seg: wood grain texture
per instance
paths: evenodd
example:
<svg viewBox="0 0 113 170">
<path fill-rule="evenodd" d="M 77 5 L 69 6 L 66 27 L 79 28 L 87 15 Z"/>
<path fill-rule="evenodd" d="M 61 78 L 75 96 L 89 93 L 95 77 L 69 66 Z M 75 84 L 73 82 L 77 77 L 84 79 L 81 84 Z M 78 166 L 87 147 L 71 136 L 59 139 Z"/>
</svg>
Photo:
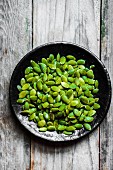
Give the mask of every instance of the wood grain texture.
<svg viewBox="0 0 113 170">
<path fill-rule="evenodd" d="M 96 0 L 93 1 L 89 0 L 61 0 L 63 1 L 55 0 L 34 0 L 33 7 L 33 47 L 49 42 L 58 41 L 64 41 L 73 42 L 81 45 L 89 49 L 93 52 L 99 57 L 100 29 L 99 31 L 100 24 L 100 1 Z M 97 128 L 92 134 L 80 141 L 65 145 L 63 144 L 60 145 L 48 144 L 46 142 L 41 142 L 33 138 L 31 143 L 32 153 L 33 161 L 32 170 L 73 170 L 95 170 L 99 169 L 99 134 Z"/>
<path fill-rule="evenodd" d="M 3 170 L 28 170 L 30 166 L 30 139 L 31 138 L 27 137 L 27 134 L 23 129 L 16 119 L 14 119 L 14 116 L 10 108 L 9 103 L 9 84 L 12 72 L 14 68 L 19 61 L 26 53 L 28 51 L 32 48 L 32 5 L 31 0 L 0 0 L 0 169 Z"/>
<path fill-rule="evenodd" d="M 102 13 L 101 38 L 102 38 L 101 43 L 101 58 L 109 72 L 111 80 L 112 86 L 113 88 L 113 44 L 113 16 L 112 12 L 113 6 L 113 1 L 107 0 L 103 0 L 102 3 Z M 113 100 L 112 98 L 111 105 L 111 106 L 108 112 L 107 116 L 104 120 L 100 127 L 100 169 L 103 170 L 112 170 L 113 168 Z"/>
</svg>

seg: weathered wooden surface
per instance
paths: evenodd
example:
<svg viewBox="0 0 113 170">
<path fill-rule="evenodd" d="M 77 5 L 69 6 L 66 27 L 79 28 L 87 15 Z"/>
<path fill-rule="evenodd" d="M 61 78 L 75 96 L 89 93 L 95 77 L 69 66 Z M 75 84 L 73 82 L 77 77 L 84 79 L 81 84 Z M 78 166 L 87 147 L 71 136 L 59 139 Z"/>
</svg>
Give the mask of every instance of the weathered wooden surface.
<svg viewBox="0 0 113 170">
<path fill-rule="evenodd" d="M 102 37 L 101 44 L 101 58 L 108 70 L 111 78 L 112 88 L 113 86 L 113 11 L 113 1 L 107 0 L 103 0 L 102 3 L 102 20 L 101 39 Z M 102 123 L 100 127 L 100 169 L 105 170 L 112 170 L 113 168 L 113 99 L 111 102 L 111 105 L 107 116 Z"/>
<path fill-rule="evenodd" d="M 113 137 L 112 133 L 113 129 L 112 123 L 113 119 L 112 112 L 112 104 L 107 116 L 101 126 L 88 136 L 80 140 L 65 144 L 52 144 L 29 135 L 21 126 L 15 118 L 9 106 L 8 96 L 9 84 L 12 72 L 15 66 L 22 57 L 29 51 L 37 46 L 48 42 L 59 41 L 67 41 L 79 44 L 89 49 L 99 57 L 100 49 L 101 51 L 101 58 L 108 69 L 112 79 L 113 73 L 112 65 L 113 63 L 112 57 L 113 51 L 112 46 L 113 42 L 112 37 L 113 32 L 112 25 L 113 15 L 112 17 L 113 1 L 107 0 L 102 0 L 102 6 L 101 10 L 103 19 L 102 23 L 101 42 L 100 39 L 100 0 L 18 0 L 0 0 L 0 147 L 0 170 L 29 170 L 27 169 L 35 170 L 80 170 L 113 170 Z"/>
<path fill-rule="evenodd" d="M 22 170 L 26 169 L 25 170 L 29 169 L 30 165 L 30 138 L 23 128 L 21 128 L 21 127 L 17 120 L 15 119 L 13 114 L 10 109 L 9 104 L 9 84 L 11 75 L 13 70 L 15 66 L 23 56 L 24 55 L 32 48 L 32 13 L 32 4 L 30 0 L 0 0 L 0 169 L 3 170 Z"/>
</svg>

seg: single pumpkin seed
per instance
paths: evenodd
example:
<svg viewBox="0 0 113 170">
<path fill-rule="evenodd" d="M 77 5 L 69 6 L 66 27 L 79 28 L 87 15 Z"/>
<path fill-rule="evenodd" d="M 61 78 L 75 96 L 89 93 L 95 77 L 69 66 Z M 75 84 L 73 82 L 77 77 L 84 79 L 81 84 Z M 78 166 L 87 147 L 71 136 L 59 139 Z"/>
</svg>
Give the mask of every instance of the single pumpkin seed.
<svg viewBox="0 0 113 170">
<path fill-rule="evenodd" d="M 46 121 L 45 120 L 41 120 L 39 121 L 38 122 L 38 127 L 44 127 L 46 125 Z"/>
<path fill-rule="evenodd" d="M 46 132 L 47 130 L 47 128 L 46 127 L 43 127 L 39 128 L 39 131 L 42 132 Z"/>
<path fill-rule="evenodd" d="M 66 61 L 66 59 L 63 55 L 60 59 L 60 64 L 64 64 Z"/>
<path fill-rule="evenodd" d="M 25 98 L 25 96 L 29 93 L 26 91 L 21 91 L 19 94 L 19 99 L 24 98 Z"/>
<path fill-rule="evenodd" d="M 48 126 L 47 129 L 49 131 L 55 131 L 55 126 Z"/>
<path fill-rule="evenodd" d="M 85 129 L 90 131 L 91 129 L 91 125 L 87 123 L 84 123 L 84 127 Z"/>
</svg>

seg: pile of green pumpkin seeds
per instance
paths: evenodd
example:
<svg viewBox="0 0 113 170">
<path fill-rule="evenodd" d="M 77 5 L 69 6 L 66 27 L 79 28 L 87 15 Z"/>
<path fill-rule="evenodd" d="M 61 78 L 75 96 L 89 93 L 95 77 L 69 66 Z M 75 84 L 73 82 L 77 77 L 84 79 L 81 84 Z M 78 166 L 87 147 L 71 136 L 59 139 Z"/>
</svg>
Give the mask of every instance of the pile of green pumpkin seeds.
<svg viewBox="0 0 113 170">
<path fill-rule="evenodd" d="M 96 115 L 96 110 L 100 108 L 100 105 L 98 104 L 99 98 L 95 97 L 99 90 L 98 85 L 99 87 L 99 82 L 95 78 L 93 70 L 95 66 L 91 65 L 88 69 L 85 65 L 85 60 L 81 59 L 77 60 L 73 55 L 62 56 L 58 53 L 56 57 L 51 53 L 48 58 L 42 58 L 42 60 L 37 63 L 31 59 L 30 66 L 25 69 L 25 77 L 21 78 L 20 83 L 17 87 L 19 91 L 19 97 L 16 103 L 23 104 L 21 114 L 23 115 L 27 115 L 29 121 L 33 121 L 37 124 L 37 128 L 38 128 L 40 132 L 53 131 L 57 131 L 57 133 L 63 133 L 66 135 L 70 135 L 76 130 L 84 128 L 90 131 L 92 127 L 91 128 L 91 123 L 94 119 L 94 115 Z"/>
</svg>

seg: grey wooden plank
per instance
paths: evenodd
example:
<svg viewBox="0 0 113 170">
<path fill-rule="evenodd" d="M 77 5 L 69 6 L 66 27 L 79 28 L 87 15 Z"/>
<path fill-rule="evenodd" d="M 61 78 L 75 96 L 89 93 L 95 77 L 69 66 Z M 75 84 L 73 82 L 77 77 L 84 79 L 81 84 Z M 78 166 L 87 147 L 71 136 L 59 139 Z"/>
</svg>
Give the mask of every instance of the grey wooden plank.
<svg viewBox="0 0 113 170">
<path fill-rule="evenodd" d="M 73 42 L 81 45 L 89 49 L 99 56 L 100 31 L 99 29 L 100 23 L 100 1 L 96 0 L 94 1 L 86 0 L 88 1 L 82 0 L 61 0 L 63 1 L 55 0 L 34 0 L 33 23 L 33 48 L 39 45 L 47 42 L 58 41 L 64 41 Z M 66 146 L 62 144 L 58 146 L 52 144 L 51 142 L 49 146 L 46 142 L 40 142 L 36 140 L 32 139 L 31 147 L 32 149 L 32 154 L 31 158 L 32 162 L 32 169 L 35 170 L 58 170 L 56 169 L 63 170 L 79 170 L 77 169 L 84 170 L 97 170 L 99 167 L 99 134 L 97 128 L 92 134 L 85 138 L 77 142 L 75 142 Z"/>
<path fill-rule="evenodd" d="M 30 0 L 0 0 L 0 169 L 3 170 L 26 170 L 30 169 L 30 139 L 27 135 L 27 134 L 21 126 L 14 117 L 14 116 L 10 109 L 9 102 L 9 84 L 11 76 L 12 73 L 14 68 L 18 62 L 26 53 L 28 51 L 32 48 L 32 1 Z"/>
<path fill-rule="evenodd" d="M 113 9 L 113 1 L 107 0 L 103 0 L 102 3 L 102 16 L 101 35 L 101 58 L 109 72 L 111 80 L 112 88 L 113 86 L 113 48 L 113 17 L 112 13 Z M 113 120 L 113 99 L 112 99 L 110 108 L 108 112 L 107 116 L 104 120 L 100 127 L 100 169 L 103 170 L 112 170 L 113 168 L 113 122 L 112 124 Z"/>
</svg>

